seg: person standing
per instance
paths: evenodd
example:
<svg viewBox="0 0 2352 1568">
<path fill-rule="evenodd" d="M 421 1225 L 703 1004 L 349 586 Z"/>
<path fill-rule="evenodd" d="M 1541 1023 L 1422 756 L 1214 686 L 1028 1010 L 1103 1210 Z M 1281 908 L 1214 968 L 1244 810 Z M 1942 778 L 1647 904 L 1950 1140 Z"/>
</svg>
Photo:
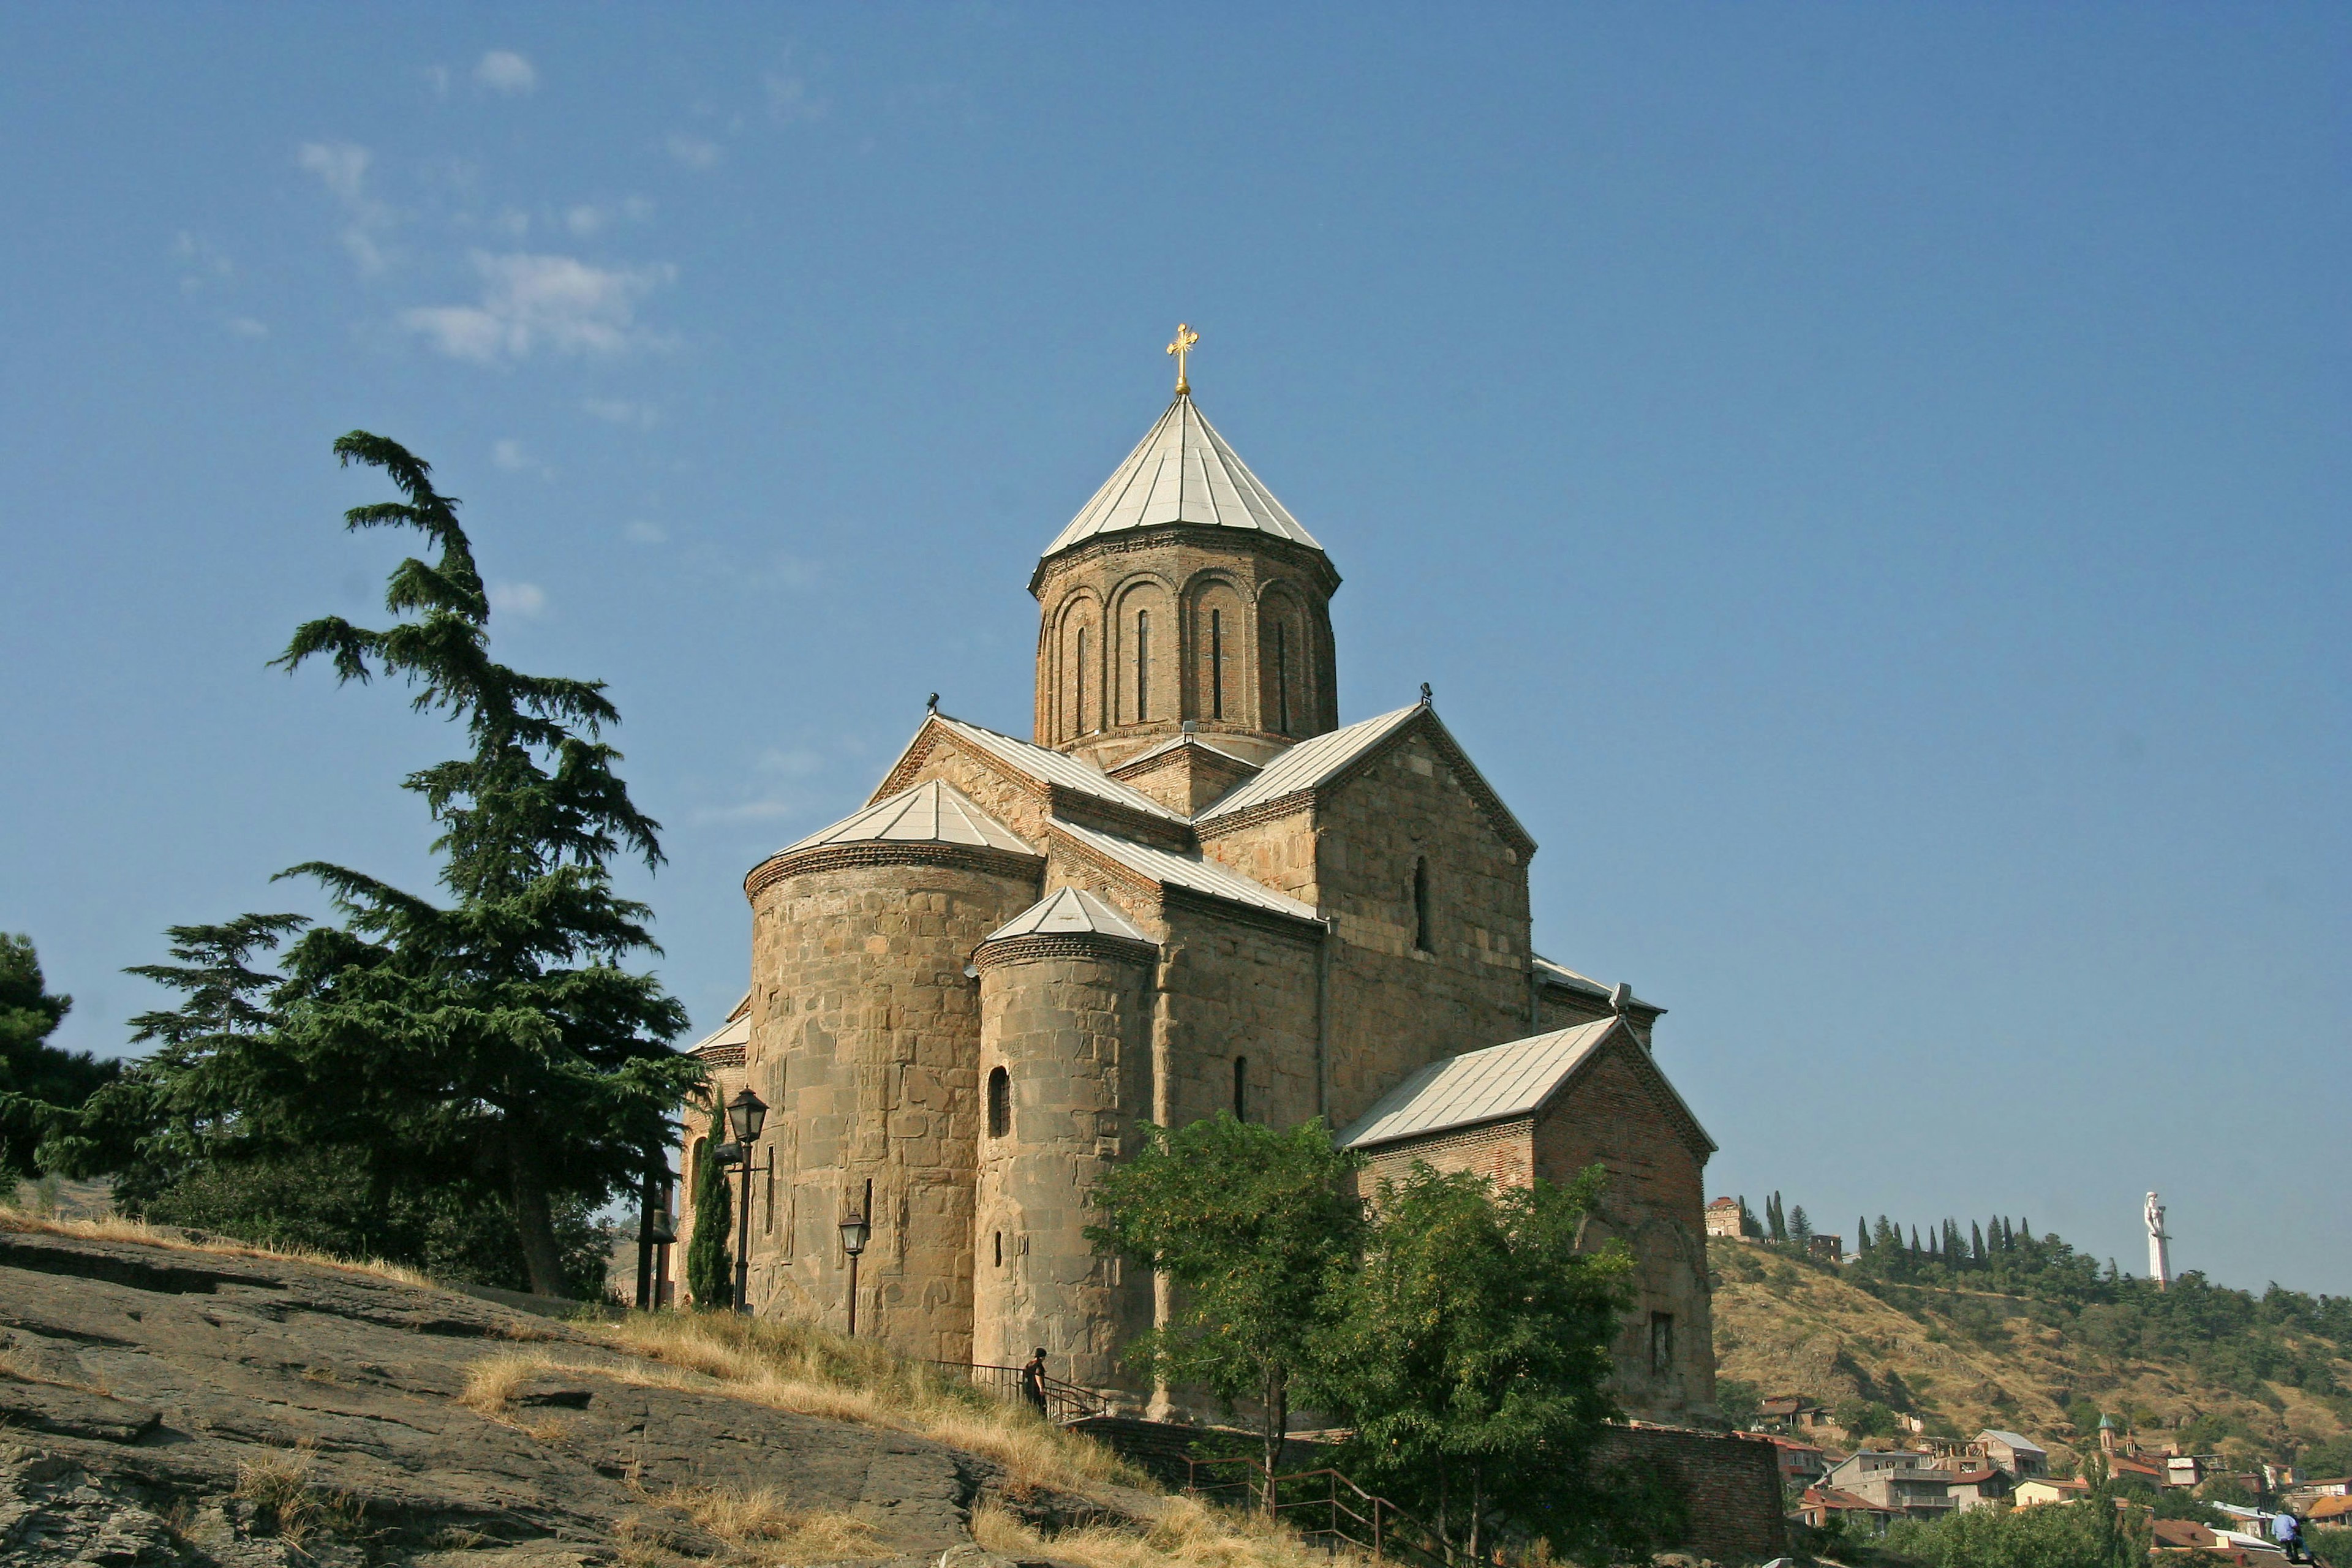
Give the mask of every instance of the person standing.
<svg viewBox="0 0 2352 1568">
<path fill-rule="evenodd" d="M 1020 1387 L 1023 1400 L 1043 1416 L 1048 1415 L 1048 1402 L 1046 1394 L 1045 1347 L 1036 1347 L 1032 1359 L 1020 1369 Z"/>
<path fill-rule="evenodd" d="M 2290 1564 L 2302 1564 L 2311 1562 L 2303 1541 L 2300 1521 L 2293 1512 L 2284 1510 L 2273 1516 L 2270 1525 L 2271 1538 L 2282 1548 Z"/>
</svg>

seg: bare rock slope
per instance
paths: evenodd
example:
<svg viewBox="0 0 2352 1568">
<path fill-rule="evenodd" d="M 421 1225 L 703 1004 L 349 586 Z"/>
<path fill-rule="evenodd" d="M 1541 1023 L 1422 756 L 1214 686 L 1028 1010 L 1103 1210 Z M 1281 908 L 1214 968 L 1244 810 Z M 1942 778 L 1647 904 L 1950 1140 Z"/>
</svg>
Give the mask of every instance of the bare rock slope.
<svg viewBox="0 0 2352 1568">
<path fill-rule="evenodd" d="M 979 1557 L 967 1529 L 974 1504 L 1004 1489 L 1003 1473 L 987 1459 L 912 1436 L 789 1413 L 705 1388 L 646 1378 L 649 1363 L 608 1351 L 584 1331 L 508 1308 L 357 1270 L 71 1236 L 0 1231 L 0 1563 L 432 1563 L 438 1568 L 719 1557 L 726 1550 L 682 1500 L 769 1490 L 768 1506 L 854 1520 L 857 1558 L 937 1561 L 943 1552 Z M 533 1348 L 557 1351 L 564 1367 L 509 1377 L 506 1398 L 485 1412 L 460 1402 L 477 1363 Z"/>
</svg>

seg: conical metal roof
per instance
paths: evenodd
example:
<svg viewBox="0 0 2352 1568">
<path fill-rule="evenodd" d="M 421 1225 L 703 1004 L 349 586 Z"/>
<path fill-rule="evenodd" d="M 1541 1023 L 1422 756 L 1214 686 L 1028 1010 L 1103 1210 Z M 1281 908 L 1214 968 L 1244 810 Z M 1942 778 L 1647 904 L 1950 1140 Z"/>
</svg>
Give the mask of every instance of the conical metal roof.
<svg viewBox="0 0 2352 1568">
<path fill-rule="evenodd" d="M 1189 395 L 1179 395 L 1148 434 L 1043 553 L 1048 556 L 1098 535 L 1180 523 L 1228 528 L 1269 535 L 1319 551 L 1322 547 L 1265 488 L 1194 405 Z"/>
<path fill-rule="evenodd" d="M 984 942 L 1022 936 L 1061 934 L 1100 934 L 1147 943 L 1150 940 L 1123 914 L 1092 893 L 1067 886 L 1053 893 L 983 939 Z"/>
<path fill-rule="evenodd" d="M 934 779 L 898 793 L 786 847 L 783 853 L 827 846 L 875 841 L 944 843 L 998 849 L 1021 854 L 1034 854 L 1030 847 L 951 785 Z"/>
</svg>

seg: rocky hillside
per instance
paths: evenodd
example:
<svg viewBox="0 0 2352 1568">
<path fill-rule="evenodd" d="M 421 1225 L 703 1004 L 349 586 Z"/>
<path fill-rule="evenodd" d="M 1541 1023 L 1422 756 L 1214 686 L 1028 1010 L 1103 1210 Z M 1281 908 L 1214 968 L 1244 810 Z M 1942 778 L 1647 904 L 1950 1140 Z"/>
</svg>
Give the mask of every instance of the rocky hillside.
<svg viewBox="0 0 2352 1568">
<path fill-rule="evenodd" d="M 2083 1317 L 2027 1298 L 1965 1289 L 1885 1289 L 1883 1297 L 1858 1287 L 1853 1270 L 1800 1260 L 1761 1244 L 1717 1238 L 1708 1256 L 1717 1281 L 1713 1321 L 1721 1376 L 1752 1385 L 1761 1394 L 1799 1393 L 1832 1406 L 1843 1400 L 1869 1399 L 1927 1418 L 1931 1428 L 1970 1434 L 1989 1425 L 2036 1434 L 2054 1450 L 2088 1435 L 2094 1409 L 2133 1418 L 2146 1437 L 2187 1423 L 2190 1435 L 2251 1458 L 2289 1458 L 2311 1446 L 2347 1436 L 2346 1401 L 2283 1382 L 2240 1376 L 2232 1387 L 2183 1357 L 2140 1355 L 2094 1347 Z M 2335 1366 L 2339 1388 L 2352 1388 L 2352 1363 L 2338 1346 L 2305 1338 L 2303 1347 Z"/>
<path fill-rule="evenodd" d="M 930 1567 L 944 1552 L 1012 1568 L 973 1542 L 974 1518 L 1053 1529 L 1075 1521 L 1129 1521 L 1166 1500 L 1123 1489 L 1102 1459 L 1083 1497 L 1038 1478 L 1071 1440 L 1032 1423 L 1026 1434 L 978 1408 L 959 1416 L 974 1440 L 955 1445 L 892 1426 L 778 1407 L 833 1398 L 846 1415 L 869 1409 L 854 1388 L 728 1381 L 725 1346 L 707 1352 L 716 1376 L 671 1347 L 631 1348 L 621 1331 L 562 1322 L 383 1273 L 229 1250 L 153 1244 L 89 1226 L 77 1234 L 0 1215 L 0 1561 L 249 1564 L 429 1563 L 444 1568 L 699 1560 L 772 1563 L 861 1559 Z"/>
</svg>

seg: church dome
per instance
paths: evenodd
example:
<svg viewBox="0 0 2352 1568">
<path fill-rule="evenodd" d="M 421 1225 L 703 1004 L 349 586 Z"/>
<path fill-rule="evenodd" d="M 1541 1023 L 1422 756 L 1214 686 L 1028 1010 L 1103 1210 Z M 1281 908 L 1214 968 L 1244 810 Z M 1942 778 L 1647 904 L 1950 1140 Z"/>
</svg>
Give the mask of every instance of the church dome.
<svg viewBox="0 0 2352 1568">
<path fill-rule="evenodd" d="M 1102 535 L 1180 524 L 1233 530 L 1265 535 L 1318 552 L 1323 548 L 1256 477 L 1197 408 L 1189 394 L 1180 394 L 1135 448 L 1044 552 L 1045 557 Z"/>
</svg>

